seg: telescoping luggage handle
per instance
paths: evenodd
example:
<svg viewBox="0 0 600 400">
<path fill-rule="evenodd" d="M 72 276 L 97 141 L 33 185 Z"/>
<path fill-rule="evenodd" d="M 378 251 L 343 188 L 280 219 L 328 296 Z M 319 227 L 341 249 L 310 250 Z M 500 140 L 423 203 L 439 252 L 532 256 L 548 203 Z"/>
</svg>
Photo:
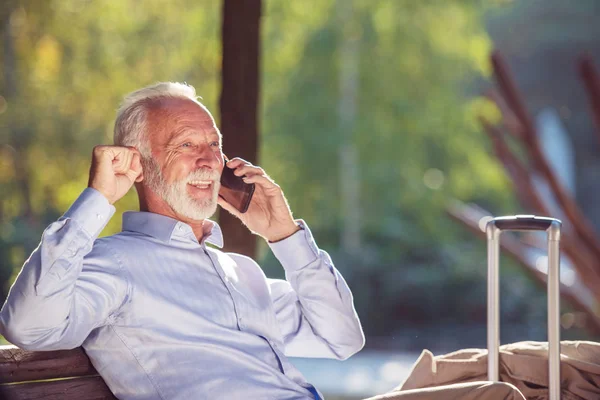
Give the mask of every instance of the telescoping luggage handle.
<svg viewBox="0 0 600 400">
<path fill-rule="evenodd" d="M 548 240 L 547 300 L 548 298 L 548 351 L 549 367 L 548 372 L 549 400 L 560 400 L 560 336 L 559 313 L 559 283 L 560 257 L 559 248 L 561 221 L 557 219 L 530 215 L 516 215 L 518 216 L 498 217 L 491 220 L 487 223 L 486 229 L 488 244 L 488 295 L 487 326 L 488 354 L 488 381 L 499 381 L 499 269 L 500 235 L 503 231 L 546 231 Z"/>
</svg>

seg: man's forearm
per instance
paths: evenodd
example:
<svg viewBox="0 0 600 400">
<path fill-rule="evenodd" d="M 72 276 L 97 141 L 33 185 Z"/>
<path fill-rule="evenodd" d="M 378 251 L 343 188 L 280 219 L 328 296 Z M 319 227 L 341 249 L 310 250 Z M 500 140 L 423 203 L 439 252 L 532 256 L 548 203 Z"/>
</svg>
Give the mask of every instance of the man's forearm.
<svg viewBox="0 0 600 400">
<path fill-rule="evenodd" d="M 285 269 L 287 281 L 290 283 L 298 298 L 303 319 L 310 324 L 310 330 L 321 339 L 325 341 L 336 358 L 344 359 L 360 350 L 364 344 L 364 336 L 360 322 L 354 307 L 352 294 L 344 279 L 334 266 L 328 254 L 317 247 L 311 234 L 304 222 L 300 221 L 304 229 L 284 241 L 271 244 L 271 248 Z M 297 348 L 308 347 L 304 344 L 295 346 L 303 341 L 301 337 L 291 348 Z M 324 353 L 319 356 L 330 356 Z"/>
<path fill-rule="evenodd" d="M 24 348 L 44 348 L 52 342 L 71 341 L 64 336 L 70 331 L 64 329 L 64 325 L 76 304 L 75 298 L 77 294 L 75 284 L 82 270 L 84 257 L 92 250 L 93 241 L 113 213 L 114 208 L 102 203 L 102 199 L 85 192 L 60 220 L 51 224 L 43 233 L 41 242 L 26 262 L 11 289 L 0 314 L 0 332 L 10 341 Z M 95 215 L 89 216 L 89 209 L 97 210 Z"/>
</svg>

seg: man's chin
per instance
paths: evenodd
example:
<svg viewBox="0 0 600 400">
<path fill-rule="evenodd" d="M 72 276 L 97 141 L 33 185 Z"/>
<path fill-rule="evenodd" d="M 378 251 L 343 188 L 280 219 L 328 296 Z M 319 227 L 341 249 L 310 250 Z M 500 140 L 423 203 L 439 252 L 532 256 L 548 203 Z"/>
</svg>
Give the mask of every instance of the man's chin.
<svg viewBox="0 0 600 400">
<path fill-rule="evenodd" d="M 200 221 L 212 217 L 215 213 L 217 209 L 217 204 L 215 201 L 214 204 L 206 205 L 195 205 L 187 209 L 184 215 L 193 220 Z"/>
<path fill-rule="evenodd" d="M 217 207 L 217 196 L 215 192 L 209 193 L 193 193 L 187 184 L 188 188 L 182 188 L 177 191 L 171 191 L 168 195 L 163 198 L 167 204 L 169 204 L 174 211 L 181 216 L 194 221 L 200 221 L 208 218 L 215 214 Z"/>
</svg>

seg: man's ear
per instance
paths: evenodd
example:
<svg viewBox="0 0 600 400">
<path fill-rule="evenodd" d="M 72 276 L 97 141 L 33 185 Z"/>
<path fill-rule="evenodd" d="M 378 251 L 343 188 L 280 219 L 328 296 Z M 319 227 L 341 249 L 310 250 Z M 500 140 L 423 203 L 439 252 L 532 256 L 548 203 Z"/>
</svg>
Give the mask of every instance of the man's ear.
<svg viewBox="0 0 600 400">
<path fill-rule="evenodd" d="M 134 182 L 137 183 L 143 181 L 144 177 L 143 164 L 141 159 L 141 155 L 138 150 L 132 147 L 135 151 L 135 153 L 133 157 L 132 166 L 132 167 L 135 171 L 135 169 L 139 168 L 140 173 L 139 174 L 136 178 Z"/>
</svg>

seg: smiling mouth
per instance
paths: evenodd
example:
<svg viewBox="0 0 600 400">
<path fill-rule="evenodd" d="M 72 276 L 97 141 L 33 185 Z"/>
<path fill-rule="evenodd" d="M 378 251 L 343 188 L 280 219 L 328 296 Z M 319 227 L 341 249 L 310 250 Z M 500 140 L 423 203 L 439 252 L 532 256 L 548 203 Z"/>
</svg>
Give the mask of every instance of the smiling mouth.
<svg viewBox="0 0 600 400">
<path fill-rule="evenodd" d="M 198 189 L 208 189 L 211 187 L 213 182 L 209 180 L 197 180 L 199 181 L 194 181 L 188 182 L 188 185 L 192 186 Z"/>
</svg>

